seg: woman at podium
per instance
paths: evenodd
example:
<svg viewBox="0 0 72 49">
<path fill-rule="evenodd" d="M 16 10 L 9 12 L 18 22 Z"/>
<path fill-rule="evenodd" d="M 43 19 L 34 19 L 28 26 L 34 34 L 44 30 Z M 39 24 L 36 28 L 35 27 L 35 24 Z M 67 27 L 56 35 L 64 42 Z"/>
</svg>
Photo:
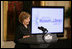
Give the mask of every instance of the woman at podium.
<svg viewBox="0 0 72 49">
<path fill-rule="evenodd" d="M 30 14 L 26 12 L 21 12 L 19 16 L 19 19 L 20 25 L 18 25 L 17 29 L 16 27 L 15 39 L 15 44 L 16 42 L 15 48 L 29 48 L 29 45 L 27 44 L 19 43 L 18 41 L 23 38 L 27 38 L 31 36 L 29 35 L 30 33 L 30 29 L 28 25 L 29 25 L 30 19 Z"/>
</svg>

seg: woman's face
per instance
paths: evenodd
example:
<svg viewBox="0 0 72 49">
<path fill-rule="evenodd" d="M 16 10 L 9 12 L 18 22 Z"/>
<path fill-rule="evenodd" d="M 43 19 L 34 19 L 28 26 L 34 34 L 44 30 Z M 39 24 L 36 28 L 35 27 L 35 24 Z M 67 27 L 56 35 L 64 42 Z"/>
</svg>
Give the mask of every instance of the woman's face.
<svg viewBox="0 0 72 49">
<path fill-rule="evenodd" d="M 23 24 L 28 25 L 30 21 L 30 17 L 29 17 L 25 19 L 24 18 Z"/>
</svg>

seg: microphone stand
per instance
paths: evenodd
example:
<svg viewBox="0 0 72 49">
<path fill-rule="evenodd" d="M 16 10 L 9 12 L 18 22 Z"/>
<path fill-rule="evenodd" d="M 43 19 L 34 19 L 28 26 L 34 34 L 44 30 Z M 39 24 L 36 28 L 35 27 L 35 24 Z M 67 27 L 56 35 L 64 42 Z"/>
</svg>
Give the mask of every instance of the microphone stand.
<svg viewBox="0 0 72 49">
<path fill-rule="evenodd" d="M 42 38 L 45 43 L 46 43 L 45 39 L 44 38 L 45 34 L 49 31 L 47 30 L 43 30 L 43 34 Z"/>
</svg>

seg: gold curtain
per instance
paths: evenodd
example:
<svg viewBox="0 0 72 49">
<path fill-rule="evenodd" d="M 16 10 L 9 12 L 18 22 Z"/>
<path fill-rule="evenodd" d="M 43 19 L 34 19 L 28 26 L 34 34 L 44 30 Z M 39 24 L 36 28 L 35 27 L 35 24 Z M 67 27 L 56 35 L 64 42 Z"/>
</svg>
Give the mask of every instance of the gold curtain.
<svg viewBox="0 0 72 49">
<path fill-rule="evenodd" d="M 7 37 L 7 17 L 8 5 L 8 1 L 4 1 L 4 5 L 3 3 L 4 7 L 3 6 L 4 10 L 4 41 L 6 41 Z"/>
<path fill-rule="evenodd" d="M 45 1 L 41 1 L 40 4 L 41 2 L 41 6 L 45 6 Z"/>
</svg>

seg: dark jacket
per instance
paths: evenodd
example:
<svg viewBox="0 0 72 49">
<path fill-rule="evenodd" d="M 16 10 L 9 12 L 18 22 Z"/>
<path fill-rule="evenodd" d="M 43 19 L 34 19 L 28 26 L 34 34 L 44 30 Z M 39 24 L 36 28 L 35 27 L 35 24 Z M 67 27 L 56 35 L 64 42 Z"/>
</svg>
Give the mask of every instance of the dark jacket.
<svg viewBox="0 0 72 49">
<path fill-rule="evenodd" d="M 30 29 L 29 25 L 27 29 L 23 24 L 19 24 L 21 25 L 18 25 L 18 27 L 16 27 L 15 39 L 15 41 L 14 39 L 15 43 L 17 43 L 19 39 L 23 38 L 23 36 L 28 35 L 30 35 Z"/>
</svg>

